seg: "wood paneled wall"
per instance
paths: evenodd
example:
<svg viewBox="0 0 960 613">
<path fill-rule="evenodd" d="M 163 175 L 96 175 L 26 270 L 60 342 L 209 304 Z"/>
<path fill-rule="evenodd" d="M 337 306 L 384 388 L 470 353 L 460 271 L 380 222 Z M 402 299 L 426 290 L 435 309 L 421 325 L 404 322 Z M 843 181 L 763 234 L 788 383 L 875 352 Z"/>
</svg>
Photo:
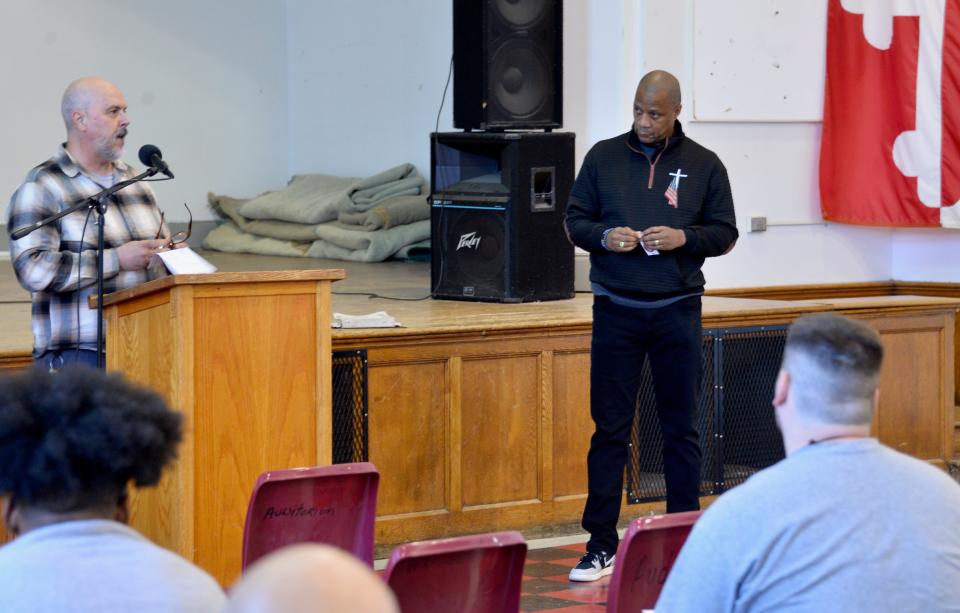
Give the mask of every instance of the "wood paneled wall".
<svg viewBox="0 0 960 613">
<path fill-rule="evenodd" d="M 562 328 L 532 327 L 524 330 L 465 332 L 455 340 L 424 337 L 334 338 L 334 349 L 367 349 L 369 371 L 370 459 L 382 473 L 378 508 L 377 544 L 383 546 L 414 540 L 501 529 L 520 529 L 579 521 L 586 492 L 586 455 L 593 426 L 589 413 L 590 324 L 585 320 L 582 325 Z M 953 451 L 952 415 L 954 314 L 958 301 L 880 297 L 872 298 L 763 303 L 766 308 L 746 309 L 735 299 L 707 299 L 704 314 L 704 327 L 733 327 L 790 322 L 801 314 L 814 311 L 837 311 L 864 319 L 880 331 L 888 353 L 882 377 L 883 392 L 874 428 L 883 442 L 941 466 Z M 663 508 L 655 503 L 642 510 Z"/>
<path fill-rule="evenodd" d="M 874 434 L 884 443 L 903 452 L 944 466 L 954 453 L 954 353 L 955 324 L 953 315 L 947 312 L 939 314 L 904 315 L 893 317 L 870 317 L 865 320 L 879 331 L 884 344 L 885 357 L 880 382 L 880 400 L 873 426 Z"/>
</svg>

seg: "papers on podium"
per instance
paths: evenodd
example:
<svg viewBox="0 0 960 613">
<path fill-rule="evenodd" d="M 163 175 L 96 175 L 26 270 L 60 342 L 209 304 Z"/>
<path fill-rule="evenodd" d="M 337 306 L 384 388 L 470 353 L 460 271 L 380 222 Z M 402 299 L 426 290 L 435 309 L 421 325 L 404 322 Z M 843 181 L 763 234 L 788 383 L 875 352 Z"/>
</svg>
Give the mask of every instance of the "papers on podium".
<svg viewBox="0 0 960 613">
<path fill-rule="evenodd" d="M 171 274 L 204 274 L 214 272 L 218 269 L 215 266 L 188 247 L 173 249 L 157 253 Z"/>
<path fill-rule="evenodd" d="M 335 312 L 333 316 L 332 328 L 380 328 L 401 327 L 401 324 L 384 311 L 375 312 L 363 315 L 349 315 Z"/>
</svg>

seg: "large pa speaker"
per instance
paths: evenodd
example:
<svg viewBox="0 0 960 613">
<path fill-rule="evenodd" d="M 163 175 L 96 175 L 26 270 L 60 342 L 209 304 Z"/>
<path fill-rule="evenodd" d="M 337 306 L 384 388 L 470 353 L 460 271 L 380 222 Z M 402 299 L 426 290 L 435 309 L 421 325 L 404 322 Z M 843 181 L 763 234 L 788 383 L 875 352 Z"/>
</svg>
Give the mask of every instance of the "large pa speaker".
<svg viewBox="0 0 960 613">
<path fill-rule="evenodd" d="M 561 127 L 562 119 L 562 0 L 454 0 L 454 126 L 467 130 L 490 130 Z"/>
<path fill-rule="evenodd" d="M 571 298 L 574 294 L 574 249 L 563 227 L 564 214 L 574 178 L 574 133 L 521 133 L 470 132 L 432 134 L 431 211 L 431 293 L 434 298 L 499 302 L 521 302 Z"/>
</svg>

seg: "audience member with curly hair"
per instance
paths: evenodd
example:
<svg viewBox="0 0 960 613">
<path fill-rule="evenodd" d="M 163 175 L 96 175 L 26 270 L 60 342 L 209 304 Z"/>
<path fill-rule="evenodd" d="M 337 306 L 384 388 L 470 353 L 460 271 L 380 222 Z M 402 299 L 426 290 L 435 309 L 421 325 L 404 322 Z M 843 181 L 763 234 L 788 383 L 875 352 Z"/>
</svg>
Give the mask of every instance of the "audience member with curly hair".
<svg viewBox="0 0 960 613">
<path fill-rule="evenodd" d="M 0 378 L 0 509 L 5 524 L 16 540 L 0 548 L 0 591 L 5 611 L 136 611 L 140 613 L 159 611 L 219 611 L 226 601 L 222 590 L 212 577 L 183 558 L 150 542 L 127 525 L 127 485 L 143 487 L 157 484 L 165 467 L 174 459 L 181 436 L 181 416 L 169 409 L 158 394 L 130 383 L 118 374 L 109 374 L 84 366 L 70 366 L 55 374 L 38 368 Z"/>
</svg>

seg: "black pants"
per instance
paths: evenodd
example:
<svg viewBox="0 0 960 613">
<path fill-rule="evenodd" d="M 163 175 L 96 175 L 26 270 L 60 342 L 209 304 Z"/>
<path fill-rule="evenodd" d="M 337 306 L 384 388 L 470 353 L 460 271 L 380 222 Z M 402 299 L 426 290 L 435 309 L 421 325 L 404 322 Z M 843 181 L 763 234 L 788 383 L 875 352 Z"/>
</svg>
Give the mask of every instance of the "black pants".
<svg viewBox="0 0 960 613">
<path fill-rule="evenodd" d="M 649 356 L 658 416 L 663 437 L 664 474 L 667 492 L 667 513 L 699 509 L 701 453 L 696 425 L 697 398 L 702 376 L 701 300 L 699 296 L 687 298 L 662 308 L 644 309 L 619 306 L 602 295 L 594 299 L 591 357 L 591 413 L 595 426 L 588 456 L 588 496 L 581 525 L 591 534 L 586 551 L 615 553 L 619 539 L 616 530 L 621 504 L 630 430 L 635 415 L 644 357 Z"/>
</svg>

